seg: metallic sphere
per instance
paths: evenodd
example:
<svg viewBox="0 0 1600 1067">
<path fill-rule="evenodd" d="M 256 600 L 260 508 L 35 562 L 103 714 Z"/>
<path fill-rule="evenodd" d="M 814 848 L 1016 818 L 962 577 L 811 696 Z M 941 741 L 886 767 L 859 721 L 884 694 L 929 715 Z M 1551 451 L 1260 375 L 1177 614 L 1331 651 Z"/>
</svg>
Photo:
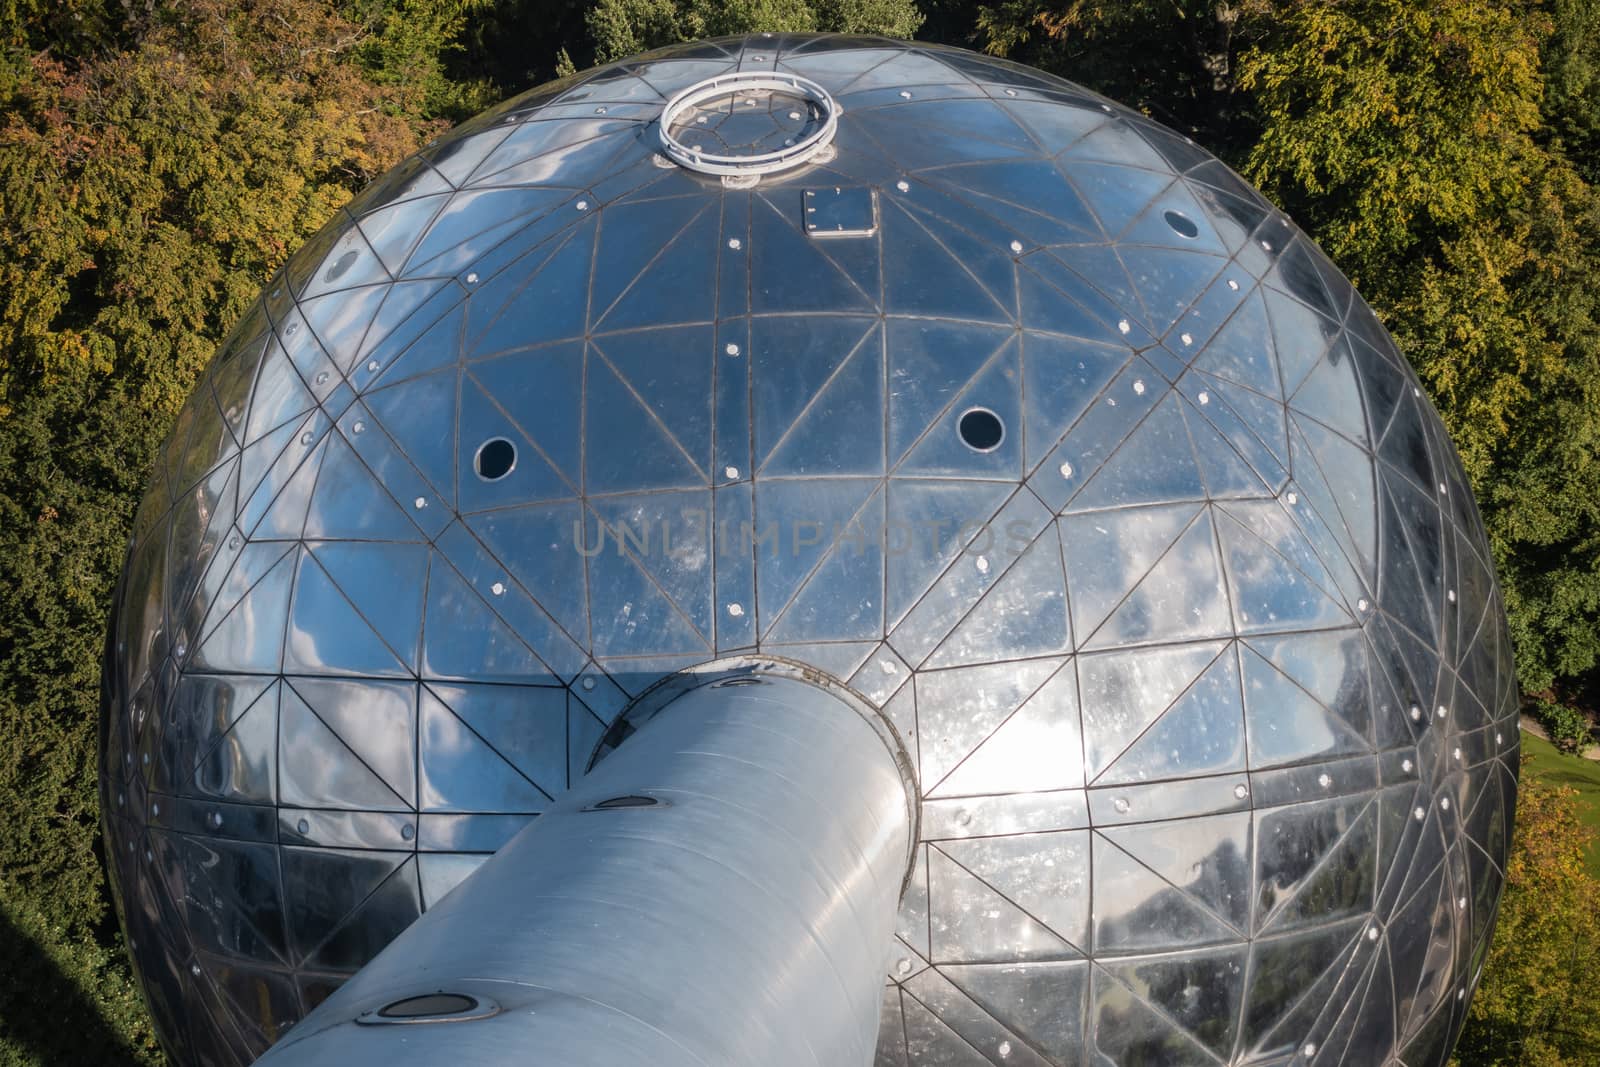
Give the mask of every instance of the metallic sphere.
<svg viewBox="0 0 1600 1067">
<path fill-rule="evenodd" d="M 1293 223 L 1193 142 L 1063 80 L 965 52 L 877 39 L 762 36 L 671 48 L 536 89 L 441 138 L 376 182 L 290 260 L 225 344 L 178 420 L 139 513 L 108 641 L 101 764 L 105 835 L 120 913 L 161 1040 L 182 1066 L 247 1064 L 576 780 L 634 700 L 674 672 L 755 652 L 810 666 L 882 709 L 917 762 L 921 843 L 887 970 L 878 1064 L 1442 1064 L 1482 967 L 1500 889 L 1517 782 L 1516 686 L 1503 613 L 1479 516 L 1441 423 L 1374 313 Z M 664 143 L 658 119 L 681 90 L 734 73 L 768 74 L 680 102 Z"/>
</svg>

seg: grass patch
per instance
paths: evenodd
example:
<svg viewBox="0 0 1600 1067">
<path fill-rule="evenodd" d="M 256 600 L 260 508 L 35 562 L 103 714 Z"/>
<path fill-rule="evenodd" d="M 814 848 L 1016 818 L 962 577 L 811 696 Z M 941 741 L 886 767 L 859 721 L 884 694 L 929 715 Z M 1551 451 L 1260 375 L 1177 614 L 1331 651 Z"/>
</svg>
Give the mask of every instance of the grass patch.
<svg viewBox="0 0 1600 1067">
<path fill-rule="evenodd" d="M 1526 775 L 1553 786 L 1566 786 L 1577 790 L 1580 817 L 1585 826 L 1596 832 L 1597 837 L 1590 842 L 1587 854 L 1588 871 L 1593 877 L 1600 878 L 1600 762 L 1562 754 L 1551 743 L 1524 731 L 1521 736 L 1523 751 L 1534 758 L 1524 769 Z"/>
</svg>

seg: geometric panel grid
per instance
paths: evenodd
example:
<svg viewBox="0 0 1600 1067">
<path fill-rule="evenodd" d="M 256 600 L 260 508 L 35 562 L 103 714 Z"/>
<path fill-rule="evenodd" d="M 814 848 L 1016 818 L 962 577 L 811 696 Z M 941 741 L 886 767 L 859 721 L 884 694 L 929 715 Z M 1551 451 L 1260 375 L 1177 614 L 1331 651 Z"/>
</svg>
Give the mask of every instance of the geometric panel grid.
<svg viewBox="0 0 1600 1067">
<path fill-rule="evenodd" d="M 955 50 L 870 39 L 776 35 L 705 43 L 590 72 L 468 123 L 374 183 L 290 261 L 229 338 L 176 424 L 138 519 L 112 626 L 100 784 L 117 906 L 164 1046 L 183 1067 L 246 1064 L 570 786 L 629 703 L 666 674 L 761 650 L 848 680 L 891 720 L 918 766 L 922 841 L 889 959 L 878 1064 L 1287 1063 L 1438 1065 L 1452 1044 L 1499 898 L 1518 770 L 1514 686 L 1503 610 L 1458 462 L 1413 372 L 1348 282 L 1282 215 L 1207 153 L 1144 118 L 1057 79 Z M 651 148 L 675 64 L 693 56 L 698 77 L 760 67 L 816 79 L 843 105 L 832 156 L 744 189 L 662 164 Z M 821 240 L 808 234 L 801 191 L 831 186 L 872 207 L 875 226 Z"/>
</svg>

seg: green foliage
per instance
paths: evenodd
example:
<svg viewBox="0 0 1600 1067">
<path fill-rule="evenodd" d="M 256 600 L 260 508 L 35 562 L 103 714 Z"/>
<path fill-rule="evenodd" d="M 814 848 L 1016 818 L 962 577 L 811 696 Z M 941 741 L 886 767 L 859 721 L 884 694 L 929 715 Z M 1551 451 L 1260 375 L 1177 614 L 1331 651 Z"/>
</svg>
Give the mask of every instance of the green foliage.
<svg viewBox="0 0 1600 1067">
<path fill-rule="evenodd" d="M 874 34 L 898 38 L 911 38 L 923 23 L 924 17 L 913 0 L 816 0 L 818 29 L 829 31 L 856 34 Z"/>
<path fill-rule="evenodd" d="M 1546 6 L 1553 30 L 1544 46 L 1546 136 L 1560 138 L 1567 154 L 1587 182 L 1600 182 L 1600 0 L 1551 0 Z"/>
<path fill-rule="evenodd" d="M 592 5 L 586 0 L 482 0 L 462 29 L 459 39 L 460 49 L 449 54 L 446 70 L 456 80 L 488 79 L 497 97 L 504 97 L 591 66 L 595 61 L 586 21 Z M 564 55 L 568 68 L 561 67 Z"/>
<path fill-rule="evenodd" d="M 1247 175 L 1280 200 L 1293 217 L 1316 228 L 1330 257 L 1358 272 L 1358 285 L 1404 269 L 1424 242 L 1455 233 L 1512 198 L 1532 148 L 1528 133 L 1539 124 L 1539 23 L 1478 0 L 1358 0 L 1352 3 L 1310 2 L 1287 6 L 1266 38 L 1244 58 L 1240 84 L 1254 94 L 1263 111 L 1261 132 L 1246 162 Z"/>
<path fill-rule="evenodd" d="M 1252 93 L 1261 128 L 1243 171 L 1313 234 L 1373 305 L 1424 379 L 1454 439 L 1483 512 L 1510 614 L 1521 682 L 1534 691 L 1592 669 L 1600 656 L 1600 326 L 1595 298 L 1600 288 L 1600 199 L 1556 145 L 1543 138 L 1541 47 L 1552 26 L 1539 11 L 1472 0 L 1324 0 L 1288 5 L 1240 62 L 1240 86 Z"/>
<path fill-rule="evenodd" d="M 1007 0 L 977 8 L 974 42 L 991 53 L 1013 57 L 1077 81 L 1190 134 L 1226 159 L 1248 145 L 1255 129 L 1245 116 L 1250 100 L 1238 91 L 1235 76 L 1240 55 L 1264 30 L 1269 0 L 1220 3 L 1210 0 Z"/>
<path fill-rule="evenodd" d="M 912 0 L 601 0 L 590 11 L 587 19 L 596 62 L 606 62 L 680 41 L 747 32 L 805 32 L 824 31 L 877 34 L 909 38 L 923 21 Z"/>
<path fill-rule="evenodd" d="M 138 409 L 114 388 L 102 396 L 63 382 L 36 390 L 0 428 L 0 470 L 5 471 L 0 508 L 0 648 L 4 649 L 0 711 L 5 725 L 0 760 L 0 902 L 22 897 L 34 901 L 48 924 L 84 937 L 104 915 L 103 885 L 96 857 L 95 738 L 102 619 L 113 588 L 134 503 L 165 419 L 125 419 L 121 412 Z"/>
<path fill-rule="evenodd" d="M 1579 710 L 1565 703 L 1548 699 L 1539 699 L 1532 704 L 1531 714 L 1546 730 L 1552 743 L 1559 751 L 1569 754 L 1578 754 L 1589 745 L 1591 738 L 1590 727 L 1586 716 Z"/>
<path fill-rule="evenodd" d="M 1600 880 L 1600 761 L 1563 756 L 1549 741 L 1523 730 L 1521 734 L 1521 746 L 1524 757 L 1522 771 L 1524 783 L 1537 782 L 1553 788 L 1564 787 L 1574 791 L 1580 821 L 1586 827 L 1589 838 L 1587 869 L 1592 878 Z"/>
<path fill-rule="evenodd" d="M 1539 783 L 1529 760 L 1525 765 L 1512 844 L 1494 940 L 1455 1055 L 1461 1067 L 1524 1065 L 1531 1067 L 1575 1067 L 1593 1063 L 1594 1050 L 1600 1047 L 1600 1002 L 1592 995 L 1600 976 L 1600 883 L 1584 869 L 1584 852 L 1591 833 L 1581 823 L 1573 791 Z"/>
<path fill-rule="evenodd" d="M 0 0 L 0 46 L 36 50 L 55 46 L 81 51 L 113 44 L 142 20 L 141 5 L 119 3 L 115 0 Z"/>
<path fill-rule="evenodd" d="M 49 52 L 0 52 L 0 849 L 0 903 L 8 922 L 4 1053 L 9 1062 L 116 1063 L 95 1026 L 27 1027 L 29 1016 L 55 1018 L 14 1002 L 62 984 L 76 988 L 139 1063 L 149 1060 L 149 1035 L 132 1006 L 128 973 L 109 945 L 106 891 L 96 853 L 95 743 L 103 626 L 136 502 L 169 422 L 228 326 L 290 251 L 321 226 L 360 183 L 393 164 L 428 130 L 429 93 L 405 82 L 402 53 L 424 48 L 379 31 L 398 51 L 368 50 L 370 31 L 319 0 L 259 0 L 245 9 L 224 0 L 194 0 L 157 11 L 134 45 L 63 58 Z"/>
<path fill-rule="evenodd" d="M 163 1061 L 139 993 L 124 962 L 119 942 L 109 948 L 50 922 L 31 901 L 0 896 L 0 971 L 7 979 L 0 983 L 0 1067 L 21 1067 L 90 1064 L 100 1067 L 156 1067 Z"/>
<path fill-rule="evenodd" d="M 392 114 L 424 119 L 446 118 L 456 123 L 482 110 L 495 101 L 499 94 L 485 77 L 460 80 L 449 69 L 450 61 L 465 50 L 460 38 L 467 24 L 488 9 L 490 0 L 354 0 L 345 12 L 363 35 L 353 50 L 369 81 L 389 93 L 385 104 Z"/>
</svg>

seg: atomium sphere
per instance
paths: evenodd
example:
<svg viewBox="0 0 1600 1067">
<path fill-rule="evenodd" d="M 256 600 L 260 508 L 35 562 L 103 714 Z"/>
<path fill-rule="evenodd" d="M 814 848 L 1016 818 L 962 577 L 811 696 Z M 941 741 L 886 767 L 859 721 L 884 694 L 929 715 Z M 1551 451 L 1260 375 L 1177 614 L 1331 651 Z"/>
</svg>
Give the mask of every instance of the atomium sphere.
<svg viewBox="0 0 1600 1067">
<path fill-rule="evenodd" d="M 105 836 L 121 918 L 158 1032 L 176 1065 L 246 1065 L 577 780 L 633 702 L 660 680 L 718 660 L 755 655 L 802 665 L 882 711 L 914 760 L 920 813 L 913 870 L 887 960 L 877 1064 L 1443 1064 L 1481 970 L 1500 892 L 1517 780 L 1516 681 L 1484 529 L 1442 424 L 1374 313 L 1291 221 L 1190 140 L 1058 78 L 962 51 L 867 38 L 759 36 L 675 47 L 547 85 L 473 120 L 381 177 L 289 261 L 225 343 L 175 425 L 138 516 L 108 640 L 101 760 Z"/>
</svg>

